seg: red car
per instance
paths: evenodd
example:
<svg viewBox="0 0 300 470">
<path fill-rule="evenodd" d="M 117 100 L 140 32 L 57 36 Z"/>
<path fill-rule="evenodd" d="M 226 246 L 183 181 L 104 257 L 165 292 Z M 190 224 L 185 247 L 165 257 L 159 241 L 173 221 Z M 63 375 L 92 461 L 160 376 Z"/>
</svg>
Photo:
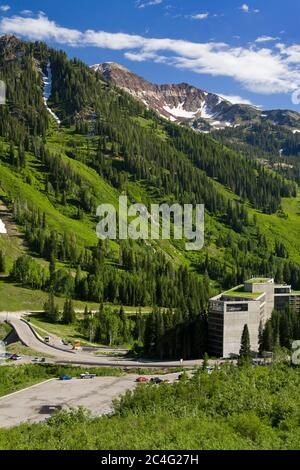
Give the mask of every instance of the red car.
<svg viewBox="0 0 300 470">
<path fill-rule="evenodd" d="M 136 380 L 137 383 L 145 383 L 149 382 L 149 379 L 147 377 L 141 376 L 140 378 L 139 376 Z"/>
<path fill-rule="evenodd" d="M 13 354 L 10 358 L 11 360 L 15 361 L 19 361 L 23 358 L 22 357 L 16 354 Z"/>
</svg>

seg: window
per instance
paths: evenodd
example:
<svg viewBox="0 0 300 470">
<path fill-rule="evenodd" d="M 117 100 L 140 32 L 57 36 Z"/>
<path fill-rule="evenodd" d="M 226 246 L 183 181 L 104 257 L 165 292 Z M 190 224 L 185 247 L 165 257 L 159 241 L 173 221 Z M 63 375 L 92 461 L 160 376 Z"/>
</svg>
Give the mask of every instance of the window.
<svg viewBox="0 0 300 470">
<path fill-rule="evenodd" d="M 247 312 L 248 310 L 248 304 L 231 304 L 227 305 L 227 312 Z"/>
</svg>

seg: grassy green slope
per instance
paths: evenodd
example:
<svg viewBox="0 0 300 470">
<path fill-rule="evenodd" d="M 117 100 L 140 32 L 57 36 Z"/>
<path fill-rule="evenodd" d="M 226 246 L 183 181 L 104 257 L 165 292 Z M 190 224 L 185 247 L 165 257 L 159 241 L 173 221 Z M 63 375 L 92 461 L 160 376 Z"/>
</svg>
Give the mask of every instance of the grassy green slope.
<svg viewBox="0 0 300 470">
<path fill-rule="evenodd" d="M 60 232 L 65 232 L 75 233 L 78 239 L 78 241 L 87 244 L 95 244 L 96 236 L 91 227 L 86 227 L 80 222 L 66 217 L 62 214 L 52 205 L 47 196 L 33 186 L 24 182 L 20 176 L 13 172 L 6 166 L 0 163 L 0 184 L 3 191 L 11 197 L 24 201 L 42 212 L 46 212 L 48 223 L 51 228 Z"/>
<path fill-rule="evenodd" d="M 26 183 L 24 174 L 13 171 L 6 163 L 0 161 L 0 181 L 1 195 L 8 195 L 13 199 L 27 200 L 28 204 L 46 213 L 49 226 L 59 232 L 75 233 L 80 244 L 87 246 L 95 245 L 97 241 L 95 231 L 96 219 L 85 216 L 84 220 L 76 220 L 64 214 L 64 207 L 59 204 L 53 204 L 44 191 L 44 183 L 45 175 L 40 171 L 39 162 L 29 153 L 26 173 L 31 175 L 31 184 Z M 288 198 L 284 199 L 282 205 L 286 218 L 282 218 L 277 214 L 267 215 L 253 209 L 249 208 L 250 215 L 256 214 L 259 228 L 266 235 L 269 246 L 274 246 L 276 239 L 281 240 L 287 249 L 290 256 L 295 262 L 300 263 L 300 240 L 298 235 L 300 230 L 300 195 L 294 199 Z M 94 189 L 100 204 L 102 202 L 110 203 L 117 207 L 119 192 L 93 170 L 81 162 L 68 157 L 65 153 L 68 148 L 68 140 L 75 137 L 69 130 L 63 130 L 59 132 L 54 132 L 49 139 L 48 145 L 51 151 L 60 151 L 63 160 L 71 165 L 73 170 L 82 177 L 88 186 Z M 9 309 L 13 310 L 24 309 L 40 309 L 45 300 L 45 295 L 15 286 L 9 286 L 2 284 L 0 288 L 4 293 L 4 287 L 7 296 Z M 234 239 L 237 234 L 229 227 L 224 227 L 215 217 L 206 215 L 206 248 L 210 257 L 218 263 L 230 263 L 223 248 L 217 246 L 216 242 L 219 232 L 227 233 Z M 203 254 L 185 252 L 180 244 L 175 245 L 167 241 L 160 241 L 154 244 L 156 249 L 160 249 L 170 256 L 176 263 L 184 263 L 196 265 Z M 155 195 L 151 189 L 139 182 L 129 181 L 128 186 L 128 193 L 138 202 L 156 202 Z M 0 247 L 8 256 L 10 267 L 12 261 L 24 251 L 24 247 L 8 237 L 0 237 Z M 216 186 L 228 199 L 237 200 L 237 196 L 215 181 Z M 117 253 L 118 245 L 113 242 L 112 246 Z M 81 140 L 83 136 L 75 136 L 77 140 Z M 1 309 L 7 310 L 4 304 Z M 12 296 L 10 290 L 14 291 Z"/>
<path fill-rule="evenodd" d="M 287 250 L 290 258 L 298 264 L 300 263 L 300 194 L 299 192 L 297 198 L 284 198 L 282 201 L 282 207 L 286 217 L 284 218 L 278 215 L 279 214 L 268 215 L 257 213 L 259 227 L 266 236 L 269 243 L 275 245 L 275 239 L 279 240 L 283 243 Z"/>
<path fill-rule="evenodd" d="M 223 165 L 222 156 L 239 166 L 239 155 L 232 156 L 207 136 L 186 135 L 176 144 L 176 129 L 169 128 L 171 124 L 148 111 L 123 92 L 102 82 L 83 64 L 71 61 L 51 50 L 34 46 L 38 61 L 51 59 L 53 86 L 52 104 L 55 110 L 60 103 L 55 103 L 54 94 L 64 105 L 60 111 L 66 119 L 62 122 L 71 128 L 57 127 L 52 121 L 45 134 L 46 149 L 62 163 L 70 168 L 73 174 L 69 182 L 76 190 L 67 192 L 66 201 L 56 190 L 46 192 L 45 188 L 48 178 L 58 188 L 57 178 L 43 165 L 44 159 L 38 159 L 28 151 L 26 155 L 26 168 L 17 171 L 8 164 L 9 143 L 0 137 L 0 193 L 9 201 L 18 200 L 45 214 L 49 228 L 60 233 L 75 234 L 79 248 L 95 246 L 97 242 L 95 230 L 97 219 L 83 204 L 78 213 L 78 202 L 81 197 L 80 190 L 87 188 L 98 204 L 110 203 L 117 207 L 119 193 L 126 191 L 131 201 L 145 203 L 174 201 L 174 195 L 178 193 L 172 187 L 160 188 L 160 181 L 169 182 L 162 177 L 172 173 L 172 162 L 178 158 L 180 165 L 174 167 L 180 172 L 181 162 L 191 180 L 193 174 L 200 175 L 201 161 L 190 156 L 199 143 L 199 153 L 208 152 L 207 167 L 204 171 L 211 176 L 200 180 L 209 192 L 204 197 L 209 207 L 214 195 L 224 199 L 224 205 L 220 206 L 211 204 L 211 213 L 206 214 L 205 249 L 196 253 L 185 252 L 183 242 L 165 241 L 151 242 L 155 252 L 161 250 L 176 264 L 186 264 L 198 271 L 200 275 L 204 274 L 203 262 L 206 256 L 220 266 L 220 272 L 212 274 L 211 278 L 223 282 L 222 271 L 232 271 L 233 277 L 240 266 L 259 266 L 260 258 L 259 247 L 250 248 L 243 252 L 244 246 L 258 235 L 254 224 L 242 227 L 239 234 L 226 224 L 226 202 L 235 200 L 248 207 L 250 216 L 256 215 L 260 232 L 266 236 L 271 255 L 277 239 L 283 243 L 291 259 L 300 264 L 300 244 L 298 237 L 300 222 L 298 212 L 299 198 L 283 200 L 284 219 L 281 214 L 267 215 L 255 210 L 246 202 L 248 195 L 253 204 L 253 198 L 248 191 L 244 201 L 215 179 L 217 173 L 220 181 L 225 182 L 242 195 L 229 178 L 221 179 L 223 174 L 229 171 L 225 164 L 222 173 L 211 171 L 214 153 L 217 152 L 217 164 L 213 164 L 215 171 Z M 8 254 L 9 264 L 27 247 L 14 245 L 10 238 L 1 237 L 0 246 Z M 259 169 L 254 170 L 244 160 L 245 176 L 256 187 L 256 173 Z M 118 267 L 118 243 L 110 242 L 110 261 Z M 161 166 L 159 176 L 142 171 L 138 172 L 140 155 L 141 166 Z M 151 148 L 161 157 L 161 161 L 152 160 L 147 153 L 149 141 L 153 144 Z M 137 155 L 137 162 L 131 163 L 134 169 L 126 164 L 126 149 L 131 156 Z M 97 161 L 96 149 L 104 135 L 105 144 L 100 153 L 101 160 Z M 41 83 L 30 76 L 27 69 L 26 76 L 42 93 Z M 184 173 L 180 173 L 184 189 L 189 192 L 189 186 Z M 113 171 L 125 177 L 126 183 L 115 181 Z M 13 46 L 18 51 L 28 47 L 15 40 Z M 129 135 L 137 148 L 130 148 L 125 139 Z M 199 195 L 203 194 L 194 185 L 188 197 L 193 198 L 194 190 Z M 34 107 L 45 111 L 41 97 Z M 253 263 L 242 264 L 243 255 L 248 258 L 252 257 Z M 173 186 L 180 186 L 182 182 L 171 179 Z M 70 83 L 76 83 L 76 87 L 70 95 Z M 90 118 L 95 105 L 97 118 Z M 26 105 L 26 89 L 21 105 Z M 138 173 L 148 180 L 138 180 Z M 16 69 L 23 68 L 16 60 Z M 31 65 L 31 53 L 26 59 Z M 92 165 L 105 177 L 99 175 Z M 181 152 L 176 154 L 177 145 Z M 106 171 L 111 163 L 110 173 Z M 212 282 L 214 287 L 218 287 L 217 283 Z M 76 114 L 79 109 L 80 119 Z M 203 153 L 204 162 L 207 156 Z M 173 159 L 169 159 L 169 151 Z M 265 207 L 260 204 L 255 207 Z M 39 297 L 33 293 L 32 297 Z"/>
</svg>

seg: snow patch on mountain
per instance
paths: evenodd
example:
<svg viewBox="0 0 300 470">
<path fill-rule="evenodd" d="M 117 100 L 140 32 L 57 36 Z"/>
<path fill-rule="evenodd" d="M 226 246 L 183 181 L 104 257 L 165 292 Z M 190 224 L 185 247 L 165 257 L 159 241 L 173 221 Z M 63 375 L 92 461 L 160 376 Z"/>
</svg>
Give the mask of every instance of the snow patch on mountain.
<svg viewBox="0 0 300 470">
<path fill-rule="evenodd" d="M 170 120 L 175 120 L 176 122 L 176 118 L 179 118 L 192 119 L 196 117 L 206 119 L 212 119 L 215 115 L 215 113 L 212 113 L 206 102 L 204 101 L 201 106 L 202 107 L 199 108 L 195 111 L 187 111 L 185 108 L 184 110 L 185 104 L 184 102 L 180 103 L 177 107 L 171 107 L 167 105 L 163 106 L 163 108 L 169 115 L 170 113 Z"/>
<path fill-rule="evenodd" d="M 203 103 L 200 109 L 201 114 L 201 118 L 208 119 L 212 119 L 215 115 L 215 113 L 212 113 L 209 109 L 206 103 L 207 102 L 203 102 Z"/>
<path fill-rule="evenodd" d="M 174 117 L 192 119 L 196 115 L 198 111 L 194 112 L 190 112 L 183 109 L 184 105 L 184 103 L 180 103 L 177 107 L 174 107 L 172 108 L 166 105 L 162 108 L 172 116 Z"/>
<path fill-rule="evenodd" d="M 43 97 L 45 105 L 47 109 L 47 110 L 55 120 L 59 126 L 61 123 L 61 121 L 57 115 L 50 109 L 48 105 L 48 101 L 50 97 L 52 88 L 52 73 L 50 64 L 48 64 L 47 69 L 47 74 L 46 76 L 40 68 L 40 71 L 42 75 L 42 79 L 44 84 Z"/>
<path fill-rule="evenodd" d="M 239 126 L 239 124 L 235 125 L 228 121 L 221 121 L 223 122 L 216 120 L 218 121 L 209 122 L 209 123 L 213 128 L 221 130 L 221 129 L 225 129 L 227 127 L 235 127 Z"/>
</svg>

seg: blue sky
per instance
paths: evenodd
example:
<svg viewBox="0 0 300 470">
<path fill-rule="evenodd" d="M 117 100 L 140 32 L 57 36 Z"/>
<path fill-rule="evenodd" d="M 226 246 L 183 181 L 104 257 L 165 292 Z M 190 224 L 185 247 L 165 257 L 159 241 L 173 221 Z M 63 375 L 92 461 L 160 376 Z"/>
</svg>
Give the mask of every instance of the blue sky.
<svg viewBox="0 0 300 470">
<path fill-rule="evenodd" d="M 53 47 L 63 49 L 71 56 L 79 57 L 90 65 L 106 61 L 117 61 L 135 72 L 156 83 L 171 83 L 187 82 L 206 90 L 233 97 L 236 102 L 242 99 L 266 108 L 288 108 L 300 111 L 300 106 L 297 101 L 300 84 L 300 33 L 299 28 L 300 0 L 250 0 L 245 2 L 237 0 L 89 0 L 82 1 L 60 0 L 0 0 L 0 34 L 11 33 L 28 40 L 43 40 Z M 293 91 L 297 99 L 292 102 Z"/>
</svg>

